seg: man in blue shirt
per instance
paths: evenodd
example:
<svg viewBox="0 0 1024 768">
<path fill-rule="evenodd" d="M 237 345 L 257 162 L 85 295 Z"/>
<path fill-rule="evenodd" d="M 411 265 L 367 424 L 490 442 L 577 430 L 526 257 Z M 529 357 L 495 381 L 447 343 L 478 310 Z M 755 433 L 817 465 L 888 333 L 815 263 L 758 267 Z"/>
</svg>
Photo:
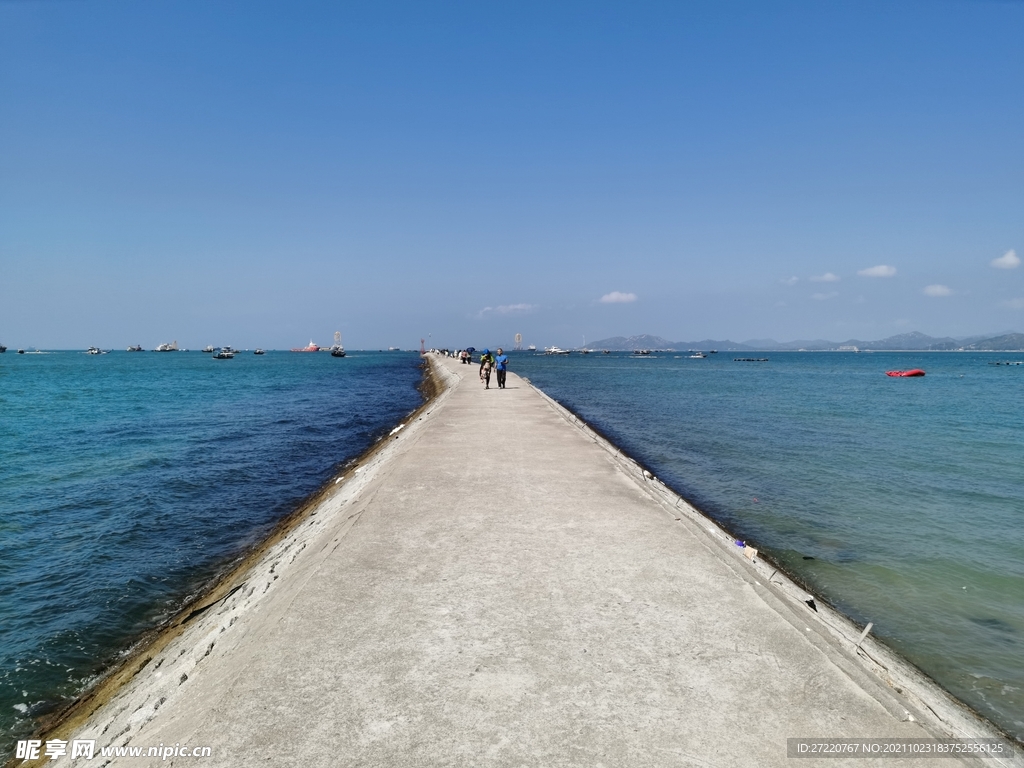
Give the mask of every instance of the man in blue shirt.
<svg viewBox="0 0 1024 768">
<path fill-rule="evenodd" d="M 497 382 L 498 388 L 505 388 L 506 377 L 508 361 L 508 356 L 504 354 L 502 348 L 497 348 L 497 356 L 494 358 L 497 377 Z"/>
</svg>

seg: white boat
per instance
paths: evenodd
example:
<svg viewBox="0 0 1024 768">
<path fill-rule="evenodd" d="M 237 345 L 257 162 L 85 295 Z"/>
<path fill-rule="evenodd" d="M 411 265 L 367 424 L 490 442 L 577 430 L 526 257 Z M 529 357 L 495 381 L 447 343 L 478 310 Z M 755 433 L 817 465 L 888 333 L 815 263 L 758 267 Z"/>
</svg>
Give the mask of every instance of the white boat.
<svg viewBox="0 0 1024 768">
<path fill-rule="evenodd" d="M 337 330 L 334 334 L 334 344 L 331 346 L 330 351 L 331 356 L 336 357 L 345 357 L 346 353 L 341 341 L 341 332 Z"/>
<path fill-rule="evenodd" d="M 708 356 L 702 352 L 695 352 L 691 354 L 690 353 L 689 358 L 692 359 L 703 359 Z"/>
<path fill-rule="evenodd" d="M 535 352 L 536 350 L 536 346 L 532 344 L 527 347 L 528 352 L 529 351 L 531 351 Z"/>
<path fill-rule="evenodd" d="M 131 346 L 127 348 L 128 353 L 129 352 L 142 352 L 144 348 L 140 345 L 134 345 L 136 346 Z"/>
<path fill-rule="evenodd" d="M 570 350 L 562 349 L 556 346 L 553 346 L 545 348 L 544 353 L 548 355 L 566 355 L 570 354 Z"/>
<path fill-rule="evenodd" d="M 98 347 L 90 346 L 85 354 L 96 355 L 101 354 L 101 350 Z"/>
<path fill-rule="evenodd" d="M 585 336 L 583 336 L 583 345 L 580 349 L 579 352 L 582 354 L 588 354 L 592 351 L 586 347 Z"/>
<path fill-rule="evenodd" d="M 201 350 L 203 353 L 210 354 L 214 352 L 215 351 L 213 346 L 212 345 L 208 345 Z"/>
<path fill-rule="evenodd" d="M 262 348 L 258 348 L 254 350 L 254 355 L 264 355 L 266 351 L 262 349 Z"/>
<path fill-rule="evenodd" d="M 155 351 L 162 352 L 178 351 L 179 350 L 177 341 L 176 340 L 168 344 L 164 343 L 159 345 L 158 346 Z"/>
<path fill-rule="evenodd" d="M 230 346 L 220 348 L 213 356 L 214 359 L 233 359 L 235 352 Z"/>
</svg>

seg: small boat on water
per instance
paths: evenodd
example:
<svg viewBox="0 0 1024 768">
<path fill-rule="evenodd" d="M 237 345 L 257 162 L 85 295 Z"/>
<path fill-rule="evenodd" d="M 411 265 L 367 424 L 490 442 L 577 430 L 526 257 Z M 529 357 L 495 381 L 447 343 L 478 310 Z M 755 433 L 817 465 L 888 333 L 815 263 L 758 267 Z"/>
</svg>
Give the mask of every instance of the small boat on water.
<svg viewBox="0 0 1024 768">
<path fill-rule="evenodd" d="M 922 377 L 926 375 L 925 371 L 921 369 L 911 369 L 903 371 L 899 370 L 887 371 L 886 375 L 890 377 Z"/>
<path fill-rule="evenodd" d="M 536 352 L 536 346 L 532 344 L 527 347 L 527 351 Z"/>
<path fill-rule="evenodd" d="M 92 355 L 96 355 L 105 354 L 103 351 L 96 347 L 92 346 L 87 349 L 86 354 Z"/>
<path fill-rule="evenodd" d="M 168 344 L 164 343 L 159 345 L 154 351 L 161 352 L 179 351 L 178 342 L 175 340 Z"/>
<path fill-rule="evenodd" d="M 334 334 L 334 343 L 329 350 L 332 357 L 345 357 L 346 353 L 341 342 L 341 332 L 337 330 Z"/>
<path fill-rule="evenodd" d="M 213 355 L 213 359 L 232 359 L 235 355 L 235 351 L 229 346 L 227 347 L 222 347 Z"/>
<path fill-rule="evenodd" d="M 140 352 L 144 351 L 142 346 L 140 345 L 135 345 L 133 346 L 129 346 L 126 351 L 131 352 Z"/>
<path fill-rule="evenodd" d="M 203 353 L 210 354 L 214 352 L 215 350 L 213 346 L 212 345 L 208 345 L 201 350 Z"/>
<path fill-rule="evenodd" d="M 544 349 L 544 354 L 551 355 L 566 355 L 570 354 L 570 350 L 562 349 L 556 346 L 552 346 Z"/>
<path fill-rule="evenodd" d="M 262 349 L 262 348 L 258 348 L 254 350 L 254 355 L 264 355 L 266 351 Z"/>
<path fill-rule="evenodd" d="M 689 355 L 689 359 L 704 359 L 708 356 L 702 352 L 697 351 Z"/>
<path fill-rule="evenodd" d="M 7 349 L 7 347 L 1 344 L 0 345 L 0 354 L 5 353 Z"/>
<path fill-rule="evenodd" d="M 291 351 L 294 352 L 316 352 L 320 351 L 320 347 L 310 340 L 309 344 L 303 348 L 292 348 Z"/>
</svg>

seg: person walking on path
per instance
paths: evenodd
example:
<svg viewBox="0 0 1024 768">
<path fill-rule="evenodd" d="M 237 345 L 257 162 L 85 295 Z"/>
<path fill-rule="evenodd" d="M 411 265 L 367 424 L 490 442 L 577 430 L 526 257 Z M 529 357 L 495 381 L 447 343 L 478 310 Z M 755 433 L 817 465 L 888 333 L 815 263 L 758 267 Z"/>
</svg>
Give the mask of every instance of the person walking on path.
<svg viewBox="0 0 1024 768">
<path fill-rule="evenodd" d="M 499 347 L 497 350 L 497 355 L 494 360 L 497 379 L 497 384 L 498 388 L 505 389 L 508 360 L 508 356 L 503 353 L 503 349 Z"/>
<path fill-rule="evenodd" d="M 490 354 L 489 349 L 485 349 L 482 354 L 480 360 L 480 366 L 479 373 L 481 381 L 485 383 L 485 388 L 489 389 L 490 374 L 494 364 L 494 357 Z"/>
</svg>

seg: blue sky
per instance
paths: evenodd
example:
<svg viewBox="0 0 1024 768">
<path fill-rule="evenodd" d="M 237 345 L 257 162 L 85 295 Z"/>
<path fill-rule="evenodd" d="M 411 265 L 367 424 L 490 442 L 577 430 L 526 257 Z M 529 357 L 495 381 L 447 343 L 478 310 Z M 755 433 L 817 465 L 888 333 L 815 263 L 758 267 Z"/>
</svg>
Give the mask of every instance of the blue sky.
<svg viewBox="0 0 1024 768">
<path fill-rule="evenodd" d="M 910 330 L 952 336 L 1024 329 L 1024 2 L 598 2 L 348 3 L 0 1 L 0 343 L 47 348 L 153 346 L 162 341 L 281 348 L 329 340 L 340 329 L 349 348 L 412 347 L 427 335 L 438 346 L 509 344 L 516 331 L 529 343 L 570 346 L 612 335 L 657 334 L 673 340 L 773 338 L 875 339 Z"/>
</svg>

